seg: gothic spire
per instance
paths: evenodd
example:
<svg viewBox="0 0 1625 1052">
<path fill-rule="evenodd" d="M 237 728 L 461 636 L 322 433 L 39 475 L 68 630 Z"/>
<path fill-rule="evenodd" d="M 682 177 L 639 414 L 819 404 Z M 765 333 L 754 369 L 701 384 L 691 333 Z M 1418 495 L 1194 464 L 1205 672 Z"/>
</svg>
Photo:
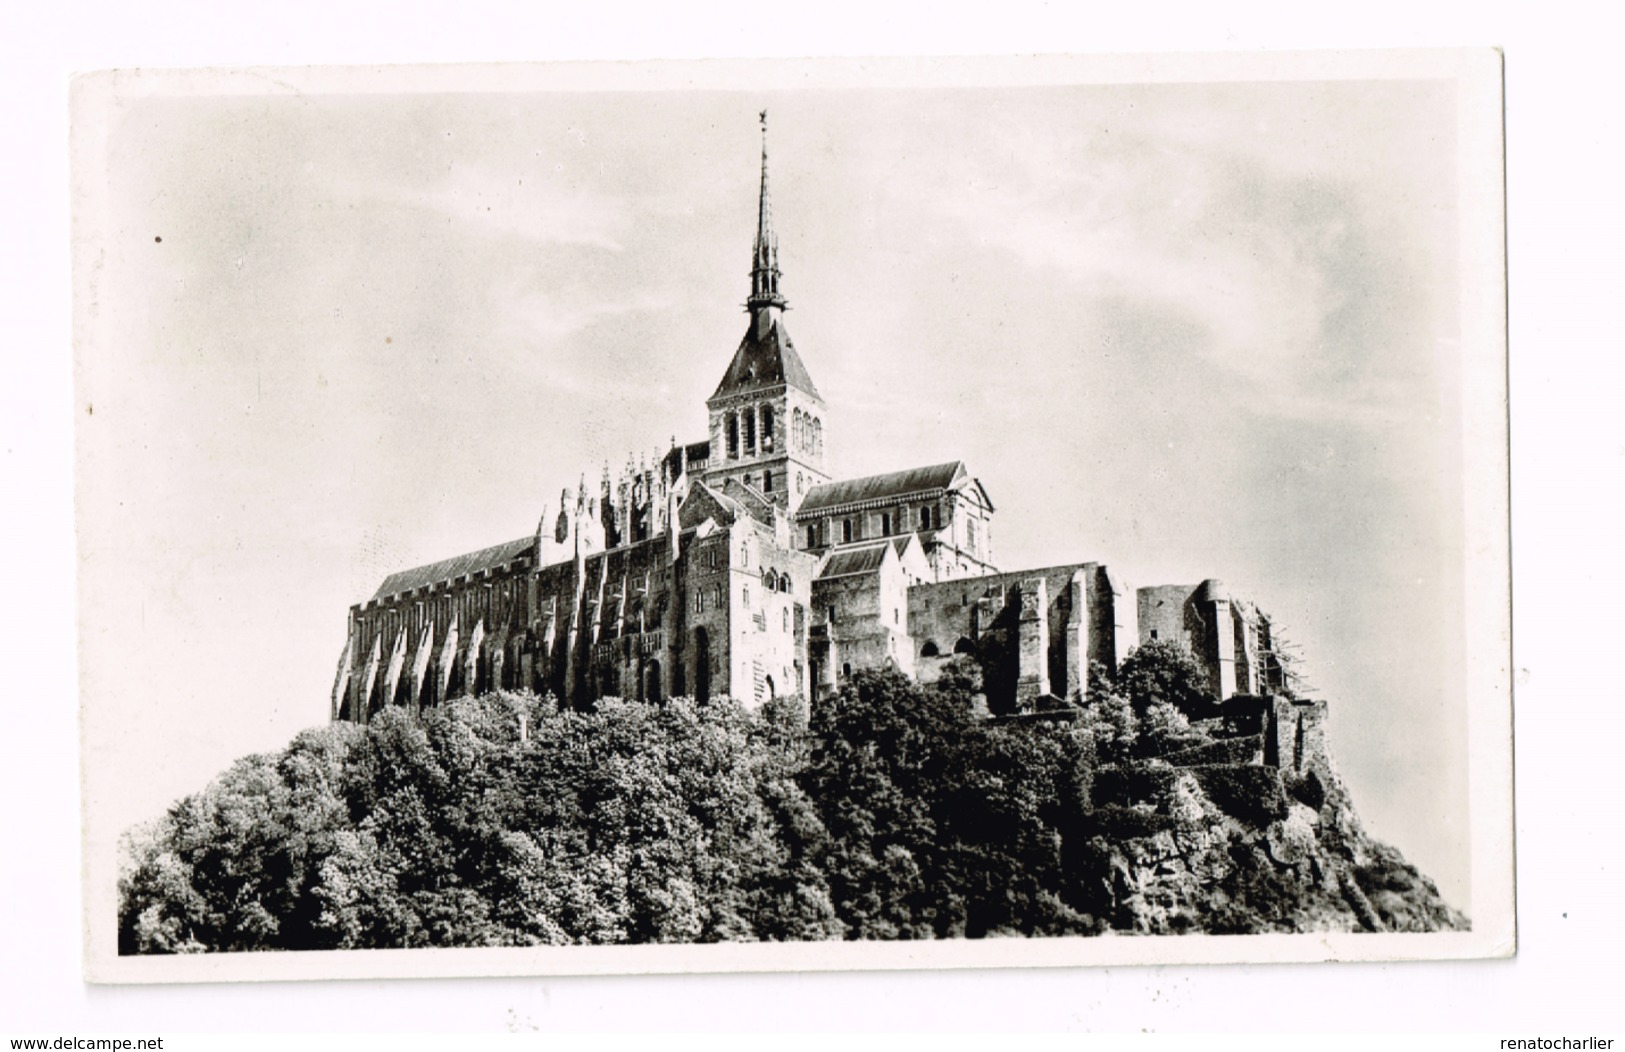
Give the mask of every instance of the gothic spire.
<svg viewBox="0 0 1625 1052">
<path fill-rule="evenodd" d="M 772 229 L 768 176 L 767 132 L 767 110 L 760 111 L 762 138 L 761 173 L 758 226 L 754 247 L 752 272 L 752 288 L 747 307 L 754 311 L 765 306 L 782 308 L 787 304 L 778 289 L 779 269 L 776 237 Z"/>
</svg>

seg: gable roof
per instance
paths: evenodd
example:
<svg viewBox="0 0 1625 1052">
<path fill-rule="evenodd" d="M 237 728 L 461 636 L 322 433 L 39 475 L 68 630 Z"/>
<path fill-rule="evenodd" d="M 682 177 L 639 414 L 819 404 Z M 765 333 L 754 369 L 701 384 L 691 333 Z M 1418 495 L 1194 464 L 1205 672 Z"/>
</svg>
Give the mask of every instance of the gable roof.
<svg viewBox="0 0 1625 1052">
<path fill-rule="evenodd" d="M 729 525 L 741 518 L 749 517 L 749 512 L 734 498 L 703 482 L 695 481 L 690 487 L 680 506 L 678 516 L 680 529 L 687 530 L 697 527 L 707 519 L 714 519 L 721 525 Z"/>
<path fill-rule="evenodd" d="M 865 505 L 888 503 L 905 497 L 939 492 L 953 487 L 969 476 L 961 460 L 947 463 L 822 484 L 810 490 L 797 510 L 797 519 Z"/>
<path fill-rule="evenodd" d="M 817 576 L 818 580 L 854 575 L 872 573 L 880 569 L 888 557 L 896 558 L 889 541 L 878 541 L 834 549 L 827 554 Z"/>
<path fill-rule="evenodd" d="M 378 599 L 501 566 L 521 555 L 529 553 L 535 543 L 535 537 L 526 537 L 411 569 L 389 574 L 372 597 Z"/>
<path fill-rule="evenodd" d="M 740 344 L 722 380 L 712 396 L 712 400 L 733 394 L 785 384 L 821 399 L 781 320 L 776 318 L 769 323 L 766 333 L 758 337 L 754 323 Z"/>
</svg>

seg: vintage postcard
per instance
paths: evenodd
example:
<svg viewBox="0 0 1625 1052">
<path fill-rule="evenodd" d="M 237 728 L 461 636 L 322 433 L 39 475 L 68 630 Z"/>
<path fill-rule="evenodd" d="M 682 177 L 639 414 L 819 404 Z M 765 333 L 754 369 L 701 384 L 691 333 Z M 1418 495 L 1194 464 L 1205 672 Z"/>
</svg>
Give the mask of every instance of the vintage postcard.
<svg viewBox="0 0 1625 1052">
<path fill-rule="evenodd" d="M 1195 56 L 99 72 L 75 82 L 72 105 L 86 973 L 95 982 L 1504 957 L 1514 951 L 1501 57 L 1486 51 Z"/>
</svg>

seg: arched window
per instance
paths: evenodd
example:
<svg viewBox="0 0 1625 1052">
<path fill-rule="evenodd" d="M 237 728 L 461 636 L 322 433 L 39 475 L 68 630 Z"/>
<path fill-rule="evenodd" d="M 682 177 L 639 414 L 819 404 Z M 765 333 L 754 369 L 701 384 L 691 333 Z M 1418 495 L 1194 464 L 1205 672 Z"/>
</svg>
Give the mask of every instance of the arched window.
<svg viewBox="0 0 1625 1052">
<path fill-rule="evenodd" d="M 696 614 L 703 613 L 704 609 L 704 595 L 703 591 L 696 591 L 694 598 L 694 608 Z"/>
<path fill-rule="evenodd" d="M 737 459 L 739 455 L 739 424 L 738 417 L 732 411 L 725 415 L 724 425 L 725 433 L 726 455 L 729 459 Z"/>
<path fill-rule="evenodd" d="M 741 413 L 743 436 L 743 451 L 745 455 L 753 455 L 756 451 L 756 416 L 754 407 L 745 410 Z"/>
<path fill-rule="evenodd" d="M 782 612 L 782 630 L 787 633 L 790 631 L 790 622 L 789 609 L 785 608 Z"/>
<path fill-rule="evenodd" d="M 714 585 L 713 596 L 715 606 L 720 610 L 723 606 L 724 595 L 723 592 L 723 586 L 720 584 Z"/>
<path fill-rule="evenodd" d="M 843 663 L 842 670 L 842 674 L 844 678 L 850 678 L 852 671 L 850 663 Z"/>
<path fill-rule="evenodd" d="M 796 473 L 796 492 L 798 495 L 804 492 L 804 482 L 803 475 L 799 472 Z"/>
<path fill-rule="evenodd" d="M 821 456 L 823 451 L 821 419 L 815 418 L 813 422 L 813 452 L 817 455 Z"/>
<path fill-rule="evenodd" d="M 961 655 L 969 655 L 974 654 L 974 645 L 970 639 L 966 637 L 961 637 L 956 643 L 954 647 L 954 653 Z"/>
<path fill-rule="evenodd" d="M 921 649 L 920 653 L 921 657 L 929 658 L 940 656 L 940 651 L 937 644 L 932 640 L 927 640 Z"/>
<path fill-rule="evenodd" d="M 765 404 L 761 409 L 761 445 L 763 452 L 771 452 L 774 447 L 775 424 L 773 407 Z"/>
</svg>

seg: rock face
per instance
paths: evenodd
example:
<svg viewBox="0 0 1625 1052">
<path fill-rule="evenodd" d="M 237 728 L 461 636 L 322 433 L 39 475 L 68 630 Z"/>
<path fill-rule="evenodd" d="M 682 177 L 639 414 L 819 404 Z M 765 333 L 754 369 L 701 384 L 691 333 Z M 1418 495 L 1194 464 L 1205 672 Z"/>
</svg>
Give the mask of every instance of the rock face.
<svg viewBox="0 0 1625 1052">
<path fill-rule="evenodd" d="M 1111 901 L 1109 924 L 1115 930 L 1142 934 L 1367 931 L 1411 932 L 1468 929 L 1468 919 L 1443 901 L 1435 885 L 1388 846 L 1368 838 L 1340 781 L 1329 767 L 1299 773 L 1268 767 L 1215 767 L 1204 768 L 1150 768 L 1120 780 L 1103 779 L 1105 791 L 1116 799 L 1096 813 L 1116 812 L 1114 828 L 1091 838 L 1090 858 Z M 1232 775 L 1249 770 L 1248 782 L 1275 781 L 1277 792 L 1233 792 Z"/>
</svg>

